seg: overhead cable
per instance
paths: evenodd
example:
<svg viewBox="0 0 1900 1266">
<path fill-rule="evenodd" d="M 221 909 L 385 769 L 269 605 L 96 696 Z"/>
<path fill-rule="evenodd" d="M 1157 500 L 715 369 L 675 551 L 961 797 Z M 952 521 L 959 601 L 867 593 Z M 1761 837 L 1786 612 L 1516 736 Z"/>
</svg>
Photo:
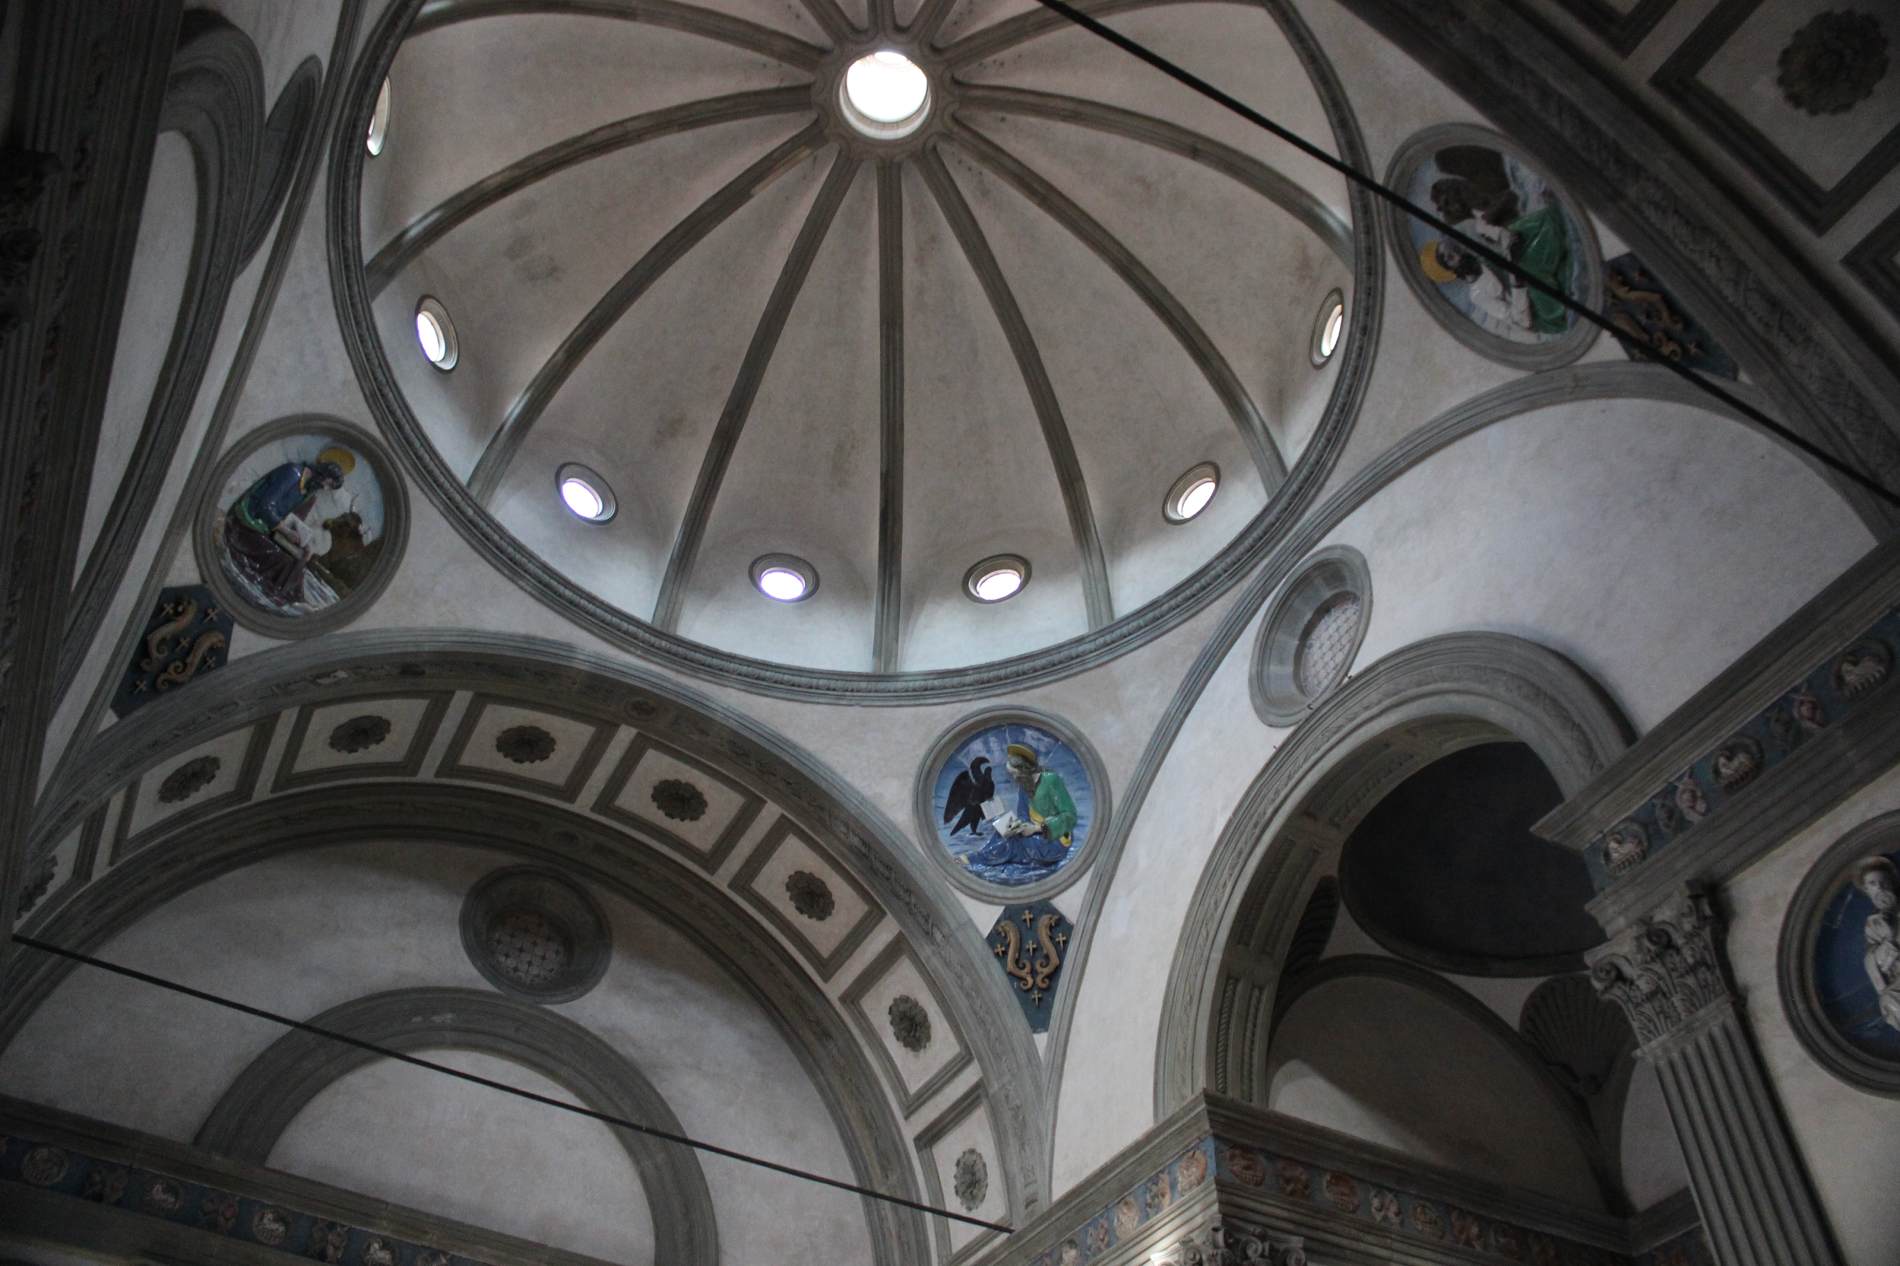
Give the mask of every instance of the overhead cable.
<svg viewBox="0 0 1900 1266">
<path fill-rule="evenodd" d="M 647 1136 L 892 1205 L 1010 1235 L 1014 1228 L 760 1157 L 514 1086 L 318 1025 L 296 1019 L 162 977 L 17 933 L 11 939 L 22 946 L 338 1043 Z"/>
<path fill-rule="evenodd" d="M 1900 494 L 1799 434 L 1716 383 L 1664 355 L 1645 340 L 1630 337 L 1606 317 L 1530 273 L 1504 255 L 1225 92 L 1063 0 L 1038 0 L 1044 7 L 1110 43 L 1290 145 L 1408 215 L 1424 223 L 1537 292 L 1556 301 L 1573 314 L 1607 332 L 1639 356 L 1663 367 L 1894 508 L 1900 508 Z"/>
</svg>

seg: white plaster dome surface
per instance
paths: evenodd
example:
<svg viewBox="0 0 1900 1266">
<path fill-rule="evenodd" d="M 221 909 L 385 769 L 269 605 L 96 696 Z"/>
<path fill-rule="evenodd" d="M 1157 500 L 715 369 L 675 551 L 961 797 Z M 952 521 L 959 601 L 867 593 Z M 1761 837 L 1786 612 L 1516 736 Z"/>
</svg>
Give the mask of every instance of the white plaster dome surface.
<svg viewBox="0 0 1900 1266">
<path fill-rule="evenodd" d="M 1311 363 L 1312 315 L 1328 294 L 1352 286 L 1345 192 L 1335 176 L 1083 32 L 1045 24 L 1036 5 L 959 2 L 931 12 L 844 7 L 829 32 L 803 7 L 728 0 L 657 17 L 451 5 L 427 9 L 395 52 L 388 149 L 363 166 L 358 210 L 368 296 L 392 384 L 453 509 L 514 538 L 522 564 L 646 627 L 735 656 L 827 671 L 901 673 L 969 667 L 1136 625 L 1131 617 L 1238 545 L 1315 436 L 1339 370 Z M 1333 132 L 1299 57 L 1269 13 L 1251 6 L 1187 3 L 1114 17 L 1119 26 L 1329 146 Z M 767 552 L 805 558 L 825 582 L 807 601 L 763 602 L 749 564 Z M 1026 559 L 1034 578 L 1006 602 L 971 602 L 965 578 L 974 564 L 1004 553 Z M 416 304 L 428 295 L 454 314 L 455 372 L 443 374 L 417 351 Z M 582 462 L 614 490 L 611 520 L 565 508 L 555 471 Z M 1220 470 L 1220 492 L 1184 522 L 1168 505 L 1173 480 L 1204 462 Z"/>
</svg>

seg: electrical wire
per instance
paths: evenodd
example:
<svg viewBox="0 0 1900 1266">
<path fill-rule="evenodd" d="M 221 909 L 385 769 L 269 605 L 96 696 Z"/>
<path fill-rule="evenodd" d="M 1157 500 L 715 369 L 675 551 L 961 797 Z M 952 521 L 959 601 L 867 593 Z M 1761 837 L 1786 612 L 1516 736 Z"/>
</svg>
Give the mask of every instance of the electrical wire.
<svg viewBox="0 0 1900 1266">
<path fill-rule="evenodd" d="M 1005 1234 L 1013 1234 L 1013 1228 L 703 1141 L 517 1087 L 317 1025 L 17 933 L 11 939 L 19 945 L 315 1036 L 624 1129 L 714 1155 L 900 1207 Z"/>
<path fill-rule="evenodd" d="M 1668 357 L 1645 341 L 1629 337 L 1607 318 L 1571 297 L 1562 289 L 1533 276 L 1509 258 L 1250 107 L 1225 92 L 1063 0 L 1038 0 L 1044 7 L 1150 65 L 1185 86 L 1266 131 L 1408 215 L 1424 223 L 1541 294 L 1555 300 L 1574 315 L 1602 329 L 1642 357 L 1670 371 L 1894 508 L 1900 508 L 1900 495 L 1732 393 Z"/>
</svg>

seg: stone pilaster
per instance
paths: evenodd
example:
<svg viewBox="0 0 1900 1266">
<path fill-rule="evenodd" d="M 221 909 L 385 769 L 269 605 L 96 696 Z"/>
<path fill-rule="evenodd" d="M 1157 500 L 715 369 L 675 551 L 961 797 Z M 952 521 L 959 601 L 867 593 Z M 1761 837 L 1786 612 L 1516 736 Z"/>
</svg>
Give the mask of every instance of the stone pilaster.
<svg viewBox="0 0 1900 1266">
<path fill-rule="evenodd" d="M 1637 920 L 1589 957 L 1597 992 L 1621 1005 L 1636 1032 L 1640 1054 L 1655 1065 L 1685 1159 L 1705 1231 L 1721 1266 L 1837 1266 L 1842 1261 L 1731 991 L 1721 954 L 1719 919 L 1707 895 L 1683 891 Z"/>
</svg>

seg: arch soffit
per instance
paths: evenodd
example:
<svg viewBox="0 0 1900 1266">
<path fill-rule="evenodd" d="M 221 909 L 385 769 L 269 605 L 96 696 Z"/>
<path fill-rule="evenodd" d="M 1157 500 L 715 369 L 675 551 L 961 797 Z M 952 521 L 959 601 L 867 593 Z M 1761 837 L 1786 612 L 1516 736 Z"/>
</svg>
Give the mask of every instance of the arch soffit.
<svg viewBox="0 0 1900 1266">
<path fill-rule="evenodd" d="M 1162 1114 L 1203 1087 L 1250 1099 L 1270 1029 L 1278 965 L 1301 907 L 1324 862 L 1385 792 L 1421 765 L 1466 745 L 1509 737 L 1532 748 L 1566 794 L 1571 794 L 1630 744 L 1630 728 L 1601 689 L 1569 659 L 1528 640 L 1498 633 L 1463 633 L 1429 639 L 1393 652 L 1332 693 L 1268 760 L 1229 819 L 1196 888 L 1171 967 L 1157 1049 L 1156 1111 Z"/>
<path fill-rule="evenodd" d="M 266 124 L 261 59 L 249 35 L 227 21 L 206 11 L 188 12 L 161 106 L 159 131 L 178 133 L 191 147 L 198 189 L 190 255 L 165 355 L 138 434 L 91 549 L 78 569 L 57 676 L 63 689 L 77 673 L 138 544 L 148 531 L 164 481 L 151 473 L 166 470 L 182 437 L 209 363 L 230 293 L 245 259 Z"/>
<path fill-rule="evenodd" d="M 676 1134 L 685 1133 L 667 1102 L 630 1061 L 578 1023 L 536 1005 L 470 988 L 413 988 L 374 994 L 338 1005 L 309 1019 L 312 1024 L 405 1053 L 428 1049 L 471 1050 L 506 1058 L 544 1075 L 573 1093 L 586 1107 Z M 198 1131 L 194 1144 L 248 1165 L 263 1166 L 292 1120 L 325 1088 L 380 1056 L 302 1031 L 292 1031 L 269 1046 L 234 1079 Z M 618 1128 L 614 1133 L 634 1166 L 652 1211 L 656 1260 L 686 1266 L 716 1266 L 719 1259 L 714 1206 L 696 1152 Z"/>
<path fill-rule="evenodd" d="M 1041 1207 L 1047 1152 L 1039 1063 L 1017 1009 L 949 888 L 874 806 L 811 756 L 738 713 L 666 679 L 561 644 L 520 636 L 451 631 L 384 630 L 340 633 L 245 658 L 193 683 L 179 698 L 139 711 L 66 764 L 42 801 L 32 851 L 40 855 L 147 769 L 192 747 L 252 726 L 262 733 L 324 704 L 402 695 L 488 695 L 512 706 L 550 710 L 651 736 L 791 817 L 858 885 L 879 919 L 888 913 L 914 950 L 945 1015 L 981 1068 L 1015 1219 Z M 189 872 L 218 847 L 205 836 L 202 817 L 191 813 L 192 830 L 157 828 L 129 857 L 82 890 L 63 883 L 36 915 L 66 944 L 97 944 L 149 904 L 136 888 Z M 586 867 L 664 860 L 658 845 L 631 851 L 628 827 L 522 797 L 475 791 L 457 781 L 455 798 L 494 803 L 525 847 L 584 849 Z M 341 816 L 328 782 L 329 824 L 343 823 L 355 837 L 379 828 L 428 831 L 427 819 L 392 820 L 384 803 L 412 804 L 434 799 L 419 767 L 397 772 L 386 766 L 375 783 L 354 786 Z M 717 894 L 751 938 L 784 955 L 779 942 L 700 870 L 668 861 L 701 894 Z M 299 803 L 269 771 L 256 771 L 249 816 L 263 806 Z M 0 1013 L 0 1039 L 15 1030 L 23 1013 L 24 989 Z M 565 845 L 547 840 L 553 816 L 566 818 Z M 821 972 L 793 966 L 803 989 Z M 83 901 L 92 912 L 83 926 L 73 923 Z M 270 743 L 252 741 L 260 759 Z"/>
<path fill-rule="evenodd" d="M 1435 972 L 1397 959 L 1371 954 L 1354 954 L 1328 960 L 1295 980 L 1286 994 L 1273 1000 L 1274 1028 L 1299 1000 L 1329 984 L 1352 979 L 1371 979 L 1389 982 L 1419 992 L 1451 1010 L 1493 1044 L 1529 1076 L 1542 1098 L 1564 1123 L 1606 1198 L 1614 1197 L 1614 1185 L 1609 1179 L 1609 1165 L 1583 1103 L 1573 1097 L 1511 1027 L 1477 998 Z M 1263 1071 L 1272 1052 L 1264 1048 L 1261 1052 Z M 1259 1087 L 1263 1100 L 1267 1086 Z"/>
</svg>

